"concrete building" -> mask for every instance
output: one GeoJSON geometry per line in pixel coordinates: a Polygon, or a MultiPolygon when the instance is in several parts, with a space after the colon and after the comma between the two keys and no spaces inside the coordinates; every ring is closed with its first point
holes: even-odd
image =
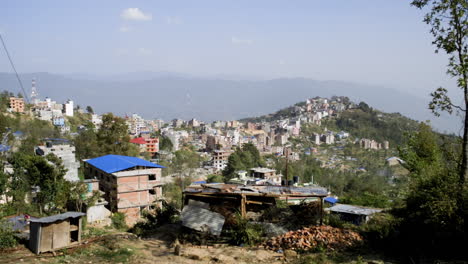
{"type": "Polygon", "coordinates": [[[200,126],[200,122],[194,118],[192,119],[188,122],[188,124],[189,126],[194,127],[198,127],[200,126]]]}
{"type": "Polygon", "coordinates": [[[213,165],[217,171],[221,171],[222,170],[227,166],[229,156],[233,153],[230,151],[218,150],[214,150],[212,154],[213,165]]]}
{"type": "Polygon", "coordinates": [[[10,109],[13,111],[11,112],[24,113],[25,109],[25,105],[24,100],[23,98],[11,97],[10,98],[10,109]]]}
{"type": "Polygon", "coordinates": [[[88,179],[95,179],[99,180],[99,190],[103,191],[105,199],[109,202],[108,209],[114,212],[120,212],[126,215],[126,223],[131,226],[133,225],[141,218],[143,210],[152,208],[159,205],[159,200],[162,196],[161,170],[163,166],[139,158],[117,155],[107,155],[85,161],[85,177],[88,179]]]}
{"type": "Polygon", "coordinates": [[[276,170],[271,169],[267,168],[263,168],[257,167],[259,168],[252,168],[250,169],[251,177],[257,179],[263,179],[269,181],[274,184],[277,185],[281,185],[281,180],[282,176],[276,174],[276,170]]]}
{"type": "Polygon", "coordinates": [[[73,117],[74,113],[74,102],[71,100],[67,100],[67,101],[63,106],[63,111],[66,116],[68,116],[73,117]]]}
{"type": "Polygon", "coordinates": [[[79,162],[76,160],[75,151],[75,147],[71,145],[67,140],[57,139],[52,140],[48,141],[42,146],[38,146],[36,149],[36,154],[43,156],[46,156],[51,153],[53,154],[62,160],[64,167],[68,170],[64,177],[67,180],[72,182],[79,181],[78,173],[78,169],[80,166],[79,162]]]}
{"type": "MultiPolygon", "coordinates": [[[[157,138],[152,138],[148,136],[148,137],[140,137],[129,140],[131,141],[129,142],[139,146],[140,152],[141,153],[146,152],[153,156],[159,151],[159,139],[157,138]]],[[[144,133],[148,135],[150,134],[144,133]]]]}
{"type": "Polygon", "coordinates": [[[100,116],[96,114],[92,114],[91,117],[91,121],[97,130],[100,126],[101,126],[103,121],[102,120],[102,116],[100,116]]]}

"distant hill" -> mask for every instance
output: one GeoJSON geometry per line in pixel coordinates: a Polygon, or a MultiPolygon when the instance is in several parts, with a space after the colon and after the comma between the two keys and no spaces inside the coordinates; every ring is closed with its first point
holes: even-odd
{"type": "MultiPolygon", "coordinates": [[[[403,115],[399,113],[386,113],[372,108],[366,105],[363,109],[359,107],[341,112],[337,117],[322,119],[322,127],[327,127],[327,129],[337,132],[342,131],[348,132],[355,137],[373,139],[382,142],[385,140],[389,141],[392,146],[399,145],[404,142],[406,132],[416,131],[418,127],[419,122],[403,115]]],[[[240,119],[241,122],[248,122],[273,121],[282,119],[295,117],[298,115],[294,110],[295,106],[303,106],[306,102],[300,102],[282,109],[273,113],[256,117],[240,119]]],[[[353,102],[357,104],[361,102],[353,102]]]]}
{"type": "MultiPolygon", "coordinates": [[[[30,85],[32,78],[36,78],[38,91],[41,98],[48,96],[60,102],[70,98],[83,107],[91,105],[97,113],[112,112],[120,115],[138,113],[146,118],[161,118],[165,120],[176,118],[188,119],[195,118],[205,121],[222,120],[231,120],[263,115],[315,96],[329,97],[333,95],[344,95],[357,102],[362,101],[367,102],[375,108],[387,112],[398,112],[418,120],[424,120],[431,119],[436,127],[442,131],[458,132],[458,123],[452,119],[442,118],[435,120],[427,109],[427,102],[420,98],[397,90],[385,88],[338,81],[322,81],[300,78],[296,78],[265,80],[226,80],[215,78],[197,78],[175,74],[164,73],[146,74],[133,73],[128,75],[100,77],[89,75],[66,76],[47,73],[31,73],[20,75],[26,88],[30,93],[30,85]]],[[[8,90],[16,93],[20,91],[18,84],[13,74],[5,73],[0,73],[0,90],[8,90]]]]}

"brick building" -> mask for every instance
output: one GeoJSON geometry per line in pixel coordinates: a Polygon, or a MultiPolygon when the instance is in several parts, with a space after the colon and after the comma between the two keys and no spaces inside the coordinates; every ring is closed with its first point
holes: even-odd
{"type": "Polygon", "coordinates": [[[130,140],[130,143],[136,144],[139,148],[141,153],[146,152],[153,156],[158,152],[159,152],[159,138],[143,137],[144,136],[136,138],[130,140]]]}
{"type": "Polygon", "coordinates": [[[161,170],[163,166],[139,158],[116,155],[107,155],[85,161],[85,177],[88,179],[95,179],[99,180],[99,189],[105,193],[104,198],[109,202],[108,207],[112,212],[120,212],[126,214],[126,221],[128,225],[132,226],[140,219],[142,210],[151,208],[159,203],[158,199],[162,197],[162,193],[161,170]]]}
{"type": "Polygon", "coordinates": [[[11,108],[13,112],[24,113],[25,107],[24,100],[23,98],[11,97],[10,98],[10,108],[11,108]]]}

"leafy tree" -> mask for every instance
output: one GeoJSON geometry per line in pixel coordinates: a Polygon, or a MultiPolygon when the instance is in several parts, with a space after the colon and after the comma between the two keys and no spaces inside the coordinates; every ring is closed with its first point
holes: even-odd
{"type": "Polygon", "coordinates": [[[207,182],[210,183],[220,183],[224,181],[223,177],[221,176],[223,175],[215,174],[211,174],[207,176],[207,182]]]}
{"type": "Polygon", "coordinates": [[[138,151],[137,147],[130,143],[130,138],[128,134],[128,127],[124,119],[113,115],[112,113],[109,113],[102,116],[103,122],[97,134],[97,143],[100,147],[99,151],[101,155],[111,154],[135,156],[138,155],[138,151]]]}
{"type": "Polygon", "coordinates": [[[228,163],[226,167],[223,171],[223,176],[228,180],[232,178],[236,177],[236,172],[242,170],[247,170],[254,167],[264,167],[265,163],[258,150],[252,143],[247,143],[242,146],[242,148],[237,148],[234,153],[231,154],[228,159],[228,163]]]}
{"type": "Polygon", "coordinates": [[[98,145],[97,134],[94,129],[94,124],[90,123],[85,125],[85,129],[80,132],[73,140],[74,144],[76,148],[76,155],[78,160],[98,157],[102,153],[100,150],[100,145],[98,145]]]}
{"type": "Polygon", "coordinates": [[[463,91],[464,105],[460,106],[453,104],[447,93],[447,89],[441,87],[432,93],[432,101],[429,105],[435,115],[439,115],[439,111],[446,111],[451,114],[455,110],[459,110],[464,113],[464,128],[462,148],[462,158],[459,173],[459,202],[461,202],[461,194],[465,188],[464,184],[468,175],[468,115],[466,115],[466,110],[468,106],[468,18],[467,14],[468,10],[468,1],[464,0],[413,0],[412,5],[418,8],[430,7],[430,11],[425,15],[424,22],[431,26],[431,33],[434,38],[433,43],[436,47],[436,52],[443,50],[450,56],[447,72],[450,76],[457,78],[457,86],[463,91]]]}
{"type": "Polygon", "coordinates": [[[443,232],[447,232],[454,238],[454,234],[463,234],[463,225],[465,220],[468,216],[467,212],[459,209],[468,199],[466,192],[462,198],[462,203],[458,203],[458,167],[454,165],[451,155],[442,144],[447,144],[435,135],[427,124],[421,123],[418,132],[411,135],[406,145],[400,149],[400,157],[406,161],[405,166],[410,172],[408,189],[404,193],[405,197],[402,207],[396,207],[394,214],[402,219],[401,231],[405,237],[422,242],[433,241],[437,240],[437,233],[443,232]]]}
{"type": "Polygon", "coordinates": [[[86,111],[90,114],[94,114],[94,111],[92,107],[91,106],[87,106],[86,109],[86,111]]]}
{"type": "Polygon", "coordinates": [[[159,137],[159,144],[160,150],[171,151],[172,151],[173,147],[173,144],[169,138],[165,136],[161,135],[159,137]]]}
{"type": "Polygon", "coordinates": [[[40,214],[44,213],[59,212],[65,209],[70,191],[70,183],[63,178],[67,171],[62,164],[61,160],[51,153],[45,157],[33,155],[29,155],[17,152],[9,160],[13,166],[14,172],[11,178],[10,186],[8,195],[12,197],[16,208],[20,209],[27,195],[33,187],[37,187],[36,197],[34,199],[34,203],[38,208],[40,214]]]}

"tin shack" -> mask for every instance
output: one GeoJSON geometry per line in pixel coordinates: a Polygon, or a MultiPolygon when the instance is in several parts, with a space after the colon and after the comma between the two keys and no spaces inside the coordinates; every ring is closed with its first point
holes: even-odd
{"type": "Polygon", "coordinates": [[[81,217],[85,215],[85,213],[75,212],[69,212],[61,214],[40,218],[30,220],[30,232],[29,247],[31,251],[37,254],[44,252],[52,251],[79,243],[81,240],[82,222],[81,217]]]}

